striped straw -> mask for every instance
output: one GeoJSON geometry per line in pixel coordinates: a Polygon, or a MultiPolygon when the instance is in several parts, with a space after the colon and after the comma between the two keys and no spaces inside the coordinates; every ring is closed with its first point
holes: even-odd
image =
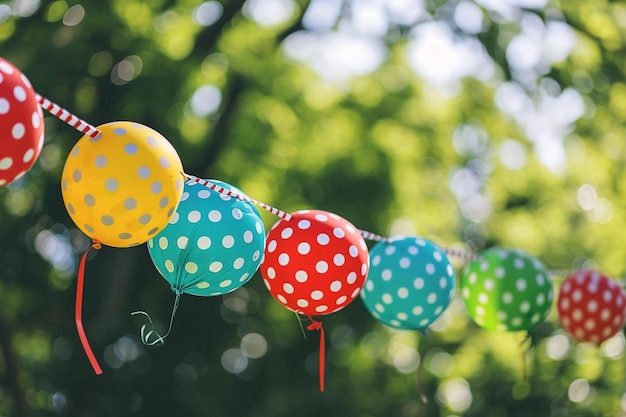
{"type": "Polygon", "coordinates": [[[360,233],[364,239],[369,240],[381,242],[388,242],[391,240],[387,237],[384,237],[380,235],[367,231],[358,229],[360,233]]]}
{"type": "Polygon", "coordinates": [[[478,254],[458,249],[450,248],[443,248],[444,252],[448,255],[452,256],[468,261],[472,261],[476,260],[480,258],[478,254]]]}
{"type": "Polygon", "coordinates": [[[95,127],[54,103],[38,94],[35,95],[38,102],[45,110],[82,133],[91,137],[91,138],[95,138],[102,133],[95,127]]]}
{"type": "Polygon", "coordinates": [[[245,201],[249,202],[258,206],[281,218],[281,219],[290,220],[292,216],[290,214],[266,204],[242,195],[207,180],[201,179],[192,175],[184,173],[183,174],[188,180],[200,184],[213,190],[221,194],[229,196],[245,201]]]}

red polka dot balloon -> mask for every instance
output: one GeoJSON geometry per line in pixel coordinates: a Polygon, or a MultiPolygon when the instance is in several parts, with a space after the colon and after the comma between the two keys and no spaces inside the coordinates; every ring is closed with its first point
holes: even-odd
{"type": "Polygon", "coordinates": [[[330,314],[344,308],[359,295],[369,270],[369,254],[366,244],[359,231],[348,221],[335,214],[319,210],[303,210],[291,214],[290,220],[282,219],[275,224],[267,236],[267,243],[261,268],[261,272],[265,283],[272,296],[289,309],[308,316],[330,314]]]}
{"type": "Polygon", "coordinates": [[[27,78],[10,62],[0,57],[0,186],[5,186],[19,178],[29,170],[37,159],[43,145],[44,135],[44,126],[42,110],[36,99],[36,94],[27,78]]]}
{"type": "Polygon", "coordinates": [[[560,325],[577,340],[583,342],[591,342],[599,345],[622,329],[626,316],[626,295],[624,291],[615,281],[596,271],[588,270],[576,272],[567,277],[560,289],[557,307],[560,325]]]}

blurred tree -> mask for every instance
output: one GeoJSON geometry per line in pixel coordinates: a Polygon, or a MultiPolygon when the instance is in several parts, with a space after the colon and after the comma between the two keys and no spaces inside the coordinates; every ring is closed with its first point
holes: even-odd
{"type": "MultiPolygon", "coordinates": [[[[546,0],[473,1],[371,0],[228,0],[203,2],[187,0],[86,0],[82,2],[16,0],[0,2],[0,54],[22,69],[38,92],[96,125],[115,120],[133,120],[153,127],[173,142],[188,173],[232,183],[252,197],[288,211],[315,207],[342,215],[360,228],[385,235],[420,235],[443,246],[472,251],[497,245],[524,249],[555,269],[556,289],[562,272],[592,266],[618,278],[626,269],[626,259],[620,250],[626,221],[624,119],[626,8],[621,2],[604,1],[559,3],[546,0]]],[[[376,322],[358,300],[339,313],[323,318],[328,337],[326,393],[317,392],[317,333],[303,337],[297,319],[270,297],[258,276],[240,290],[221,298],[182,297],[172,334],[164,346],[143,347],[137,333],[142,323],[129,313],[140,308],[165,319],[174,297],[151,263],[145,247],[101,250],[88,261],[84,313],[85,326],[105,374],[95,377],[80,347],[72,318],[77,260],[90,242],[73,225],[62,203],[59,180],[65,157],[80,135],[54,117],[46,117],[46,142],[38,163],[24,178],[0,191],[0,416],[36,416],[207,415],[216,416],[524,416],[612,416],[625,414],[624,336],[618,335],[598,348],[573,342],[559,327],[554,313],[532,332],[533,346],[526,355],[527,379],[521,379],[522,335],[482,331],[469,320],[459,297],[426,336],[391,330],[376,322]],[[419,378],[429,402],[421,403],[415,378],[419,378]]],[[[263,213],[268,228],[278,219],[263,213]]]]}

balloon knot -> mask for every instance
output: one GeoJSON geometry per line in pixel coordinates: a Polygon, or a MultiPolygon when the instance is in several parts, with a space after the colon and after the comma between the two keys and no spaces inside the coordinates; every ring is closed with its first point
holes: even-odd
{"type": "Polygon", "coordinates": [[[307,326],[307,329],[310,330],[321,330],[322,328],[322,324],[320,321],[316,321],[312,319],[313,320],[312,323],[307,326]]]}
{"type": "Polygon", "coordinates": [[[91,245],[94,249],[98,250],[101,249],[102,245],[98,241],[94,240],[93,240],[91,245]]]}

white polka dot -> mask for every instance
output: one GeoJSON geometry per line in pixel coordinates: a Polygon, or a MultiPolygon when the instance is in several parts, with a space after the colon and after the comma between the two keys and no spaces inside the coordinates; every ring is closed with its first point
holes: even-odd
{"type": "Polygon", "coordinates": [[[507,318],[507,313],[504,311],[498,311],[496,314],[498,320],[503,321],[505,321],[507,318]]]}
{"type": "Polygon", "coordinates": [[[480,293],[478,297],[478,299],[479,303],[483,304],[487,304],[489,299],[488,298],[487,294],[483,293],[480,293]]]}
{"type": "Polygon", "coordinates": [[[330,242],[330,238],[327,234],[323,233],[319,233],[317,237],[317,242],[321,245],[326,245],[330,242]]]}
{"type": "Polygon", "coordinates": [[[527,286],[527,284],[525,280],[521,278],[516,281],[516,287],[518,291],[522,291],[526,290],[527,286]]]}
{"type": "Polygon", "coordinates": [[[230,235],[227,235],[222,238],[222,245],[223,247],[228,249],[233,247],[235,242],[234,237],[230,235]]]}
{"type": "Polygon", "coordinates": [[[561,298],[560,302],[560,306],[562,310],[568,310],[570,306],[570,302],[568,298],[561,298]]]}
{"type": "Polygon", "coordinates": [[[386,304],[390,304],[393,302],[393,298],[390,294],[386,293],[382,295],[382,301],[386,304]]]}
{"type": "Polygon", "coordinates": [[[277,297],[277,298],[281,303],[286,304],[287,304],[287,300],[282,294],[278,294],[277,297]]]}
{"type": "Polygon", "coordinates": [[[380,255],[375,255],[372,259],[372,265],[374,266],[378,266],[381,260],[381,259],[380,255]]]}
{"type": "Polygon", "coordinates": [[[281,238],[286,239],[290,238],[293,234],[293,229],[289,227],[287,227],[281,231],[281,238]]]}
{"type": "Polygon", "coordinates": [[[165,236],[161,236],[159,239],[158,244],[159,242],[159,246],[162,250],[166,250],[168,246],[168,241],[166,237],[165,236]]]}
{"type": "Polygon", "coordinates": [[[305,255],[309,253],[311,248],[308,242],[302,242],[298,245],[297,249],[299,254],[305,255]]]}
{"type": "Polygon", "coordinates": [[[345,262],[345,257],[341,254],[335,254],[333,258],[333,263],[337,266],[342,266],[345,262]]]}
{"type": "Polygon", "coordinates": [[[315,219],[321,222],[324,222],[328,220],[328,216],[327,216],[323,214],[316,214],[315,217],[315,219]]]}
{"type": "Polygon", "coordinates": [[[0,170],[7,170],[13,165],[13,161],[12,158],[8,157],[6,157],[0,160],[0,170]]]}
{"type": "Polygon", "coordinates": [[[582,296],[582,292],[579,288],[572,293],[572,300],[576,302],[578,302],[582,300],[583,294],[582,296]]]}
{"type": "Polygon", "coordinates": [[[399,313],[398,313],[396,317],[400,320],[404,320],[403,321],[408,319],[408,315],[405,313],[401,312],[399,313]]]}
{"type": "Polygon", "coordinates": [[[308,229],[311,225],[311,222],[308,220],[300,220],[298,223],[298,228],[304,230],[308,229]]]}
{"type": "Polygon", "coordinates": [[[606,321],[609,319],[611,314],[609,310],[607,309],[603,309],[601,313],[601,320],[606,321]]]}
{"type": "Polygon", "coordinates": [[[366,287],[368,291],[372,292],[374,288],[374,284],[373,281],[369,280],[366,283],[366,287]]]}
{"type": "Polygon", "coordinates": [[[410,246],[408,249],[409,254],[413,255],[417,255],[419,253],[419,249],[415,246],[410,246]]]}
{"type": "Polygon", "coordinates": [[[411,263],[409,259],[410,258],[402,257],[399,262],[399,266],[404,269],[406,269],[410,267],[411,263]]]}
{"type": "Polygon", "coordinates": [[[469,277],[468,278],[469,283],[471,284],[475,284],[477,280],[477,276],[476,273],[471,273],[469,277]]]}
{"type": "Polygon", "coordinates": [[[194,210],[190,212],[189,213],[187,217],[187,218],[190,223],[196,223],[200,221],[201,217],[200,211],[194,210]]]}
{"type": "Polygon", "coordinates": [[[428,303],[433,304],[437,301],[437,295],[434,293],[430,293],[427,298],[428,303]]]}
{"type": "Polygon", "coordinates": [[[589,319],[585,321],[585,325],[584,325],[587,330],[591,331],[595,329],[596,325],[595,321],[591,319],[589,319]]]}
{"type": "Polygon", "coordinates": [[[266,271],[266,275],[271,279],[275,279],[276,275],[276,272],[274,268],[272,267],[268,267],[266,271]]]}
{"type": "Polygon", "coordinates": [[[27,94],[24,88],[20,86],[15,86],[13,90],[13,94],[16,100],[20,102],[25,102],[27,98],[27,94]]]}
{"type": "Polygon", "coordinates": [[[397,294],[400,299],[406,299],[409,295],[409,291],[407,288],[403,287],[402,287],[398,289],[397,294]]]}
{"type": "Polygon", "coordinates": [[[325,273],[328,271],[329,267],[327,262],[325,261],[318,261],[315,267],[317,272],[320,273],[325,273]]]}
{"type": "Polygon", "coordinates": [[[278,259],[278,263],[283,266],[285,266],[289,263],[290,259],[289,255],[287,253],[283,253],[279,255],[278,259]]]}
{"type": "Polygon", "coordinates": [[[29,149],[24,153],[23,158],[23,162],[26,163],[30,162],[33,159],[35,152],[33,149],[29,149]]]}
{"type": "Polygon", "coordinates": [[[423,278],[416,278],[414,281],[414,286],[416,289],[420,289],[424,288],[424,285],[425,283],[423,278]]]}
{"type": "Polygon", "coordinates": [[[444,277],[441,277],[439,281],[439,285],[441,289],[445,289],[446,288],[448,284],[448,280],[444,277]]]}
{"type": "Polygon", "coordinates": [[[545,298],[544,294],[541,293],[537,295],[536,299],[536,303],[538,306],[542,306],[545,302],[545,298]]]}
{"type": "Polygon", "coordinates": [[[490,291],[494,289],[495,285],[494,281],[491,279],[486,279],[483,284],[485,289],[488,291],[490,291]]]}
{"type": "Polygon", "coordinates": [[[539,286],[543,286],[545,281],[545,278],[543,274],[540,273],[536,275],[536,281],[539,286]]]}
{"type": "Polygon", "coordinates": [[[8,113],[10,109],[10,106],[9,101],[4,98],[0,98],[0,114],[3,115],[8,113]]]}
{"type": "Polygon", "coordinates": [[[298,282],[303,283],[307,281],[308,279],[308,275],[306,271],[300,270],[296,272],[295,277],[298,282]]]}
{"type": "Polygon", "coordinates": [[[502,294],[502,300],[504,304],[510,304],[513,300],[513,296],[510,292],[506,292],[502,294]]]}
{"type": "Polygon", "coordinates": [[[495,270],[495,274],[496,278],[504,278],[505,274],[505,271],[503,267],[497,267],[495,270]]]}
{"type": "Polygon", "coordinates": [[[199,249],[204,250],[208,249],[211,245],[211,241],[209,237],[205,236],[200,236],[197,241],[197,245],[199,249]]]}
{"type": "Polygon", "coordinates": [[[435,310],[435,312],[434,310],[435,315],[439,315],[443,310],[443,307],[442,306],[438,306],[435,310]]]}
{"type": "Polygon", "coordinates": [[[236,269],[241,269],[243,266],[245,262],[245,261],[243,258],[239,257],[235,259],[233,263],[233,268],[236,269]]]}
{"type": "Polygon", "coordinates": [[[417,306],[412,309],[412,313],[415,315],[421,315],[423,312],[423,307],[419,306],[417,306]]]}
{"type": "Polygon", "coordinates": [[[342,238],[345,237],[345,233],[344,230],[338,227],[335,227],[333,230],[333,235],[338,238],[342,238]]]}
{"type": "Polygon", "coordinates": [[[339,305],[343,303],[347,300],[347,296],[344,295],[340,297],[336,300],[336,304],[339,305]]]}
{"type": "Polygon", "coordinates": [[[221,220],[222,216],[220,211],[216,210],[211,210],[208,215],[210,221],[214,222],[218,222],[221,220]]]}
{"type": "Polygon", "coordinates": [[[480,306],[476,306],[474,310],[477,315],[483,316],[485,314],[485,310],[484,307],[480,306]]]}
{"type": "Polygon", "coordinates": [[[386,255],[391,255],[395,253],[396,249],[396,247],[394,246],[387,246],[384,251],[386,255]]]}
{"type": "Polygon", "coordinates": [[[351,257],[356,258],[358,255],[359,251],[357,247],[353,245],[352,244],[349,248],[349,253],[351,257]]]}
{"type": "Polygon", "coordinates": [[[210,283],[209,283],[205,281],[201,281],[196,284],[196,287],[199,289],[205,289],[210,287],[210,283]]]}
{"type": "Polygon", "coordinates": [[[511,325],[515,327],[517,327],[521,325],[522,323],[522,319],[519,317],[514,317],[511,321],[511,325]]]}
{"type": "Polygon", "coordinates": [[[360,271],[362,276],[365,277],[366,277],[367,274],[369,269],[369,264],[367,260],[365,262],[361,264],[361,271],[360,271]]]}
{"type": "Polygon", "coordinates": [[[387,281],[391,279],[392,277],[392,271],[389,269],[384,269],[381,274],[382,279],[385,281],[387,281]]]}
{"type": "Polygon", "coordinates": [[[209,266],[209,270],[214,273],[216,273],[222,270],[223,266],[223,264],[222,263],[218,261],[213,261],[209,266]]]}
{"type": "Polygon", "coordinates": [[[274,240],[273,240],[269,242],[267,246],[267,250],[269,253],[273,253],[275,250],[277,246],[277,242],[274,240]]]}
{"type": "Polygon", "coordinates": [[[342,286],[342,284],[340,281],[336,280],[337,281],[333,281],[330,286],[330,290],[333,292],[337,292],[341,290],[342,286]]]}
{"type": "Polygon", "coordinates": [[[579,321],[581,320],[583,315],[581,310],[577,309],[574,309],[572,313],[572,317],[575,321],[579,321]]]}
{"type": "Polygon", "coordinates": [[[350,272],[347,277],[347,283],[349,284],[353,284],[355,283],[357,278],[357,274],[354,272],[350,272]]]}
{"type": "Polygon", "coordinates": [[[14,139],[18,139],[18,140],[23,138],[25,134],[25,126],[21,123],[17,123],[12,127],[11,134],[14,139]]]}
{"type": "Polygon", "coordinates": [[[233,208],[231,212],[232,217],[236,220],[241,220],[243,217],[243,212],[238,208],[233,208]]]}
{"type": "Polygon", "coordinates": [[[196,263],[192,262],[187,262],[185,265],[185,271],[190,274],[195,274],[198,270],[198,266],[196,263]]]}
{"type": "Polygon", "coordinates": [[[520,258],[516,258],[514,261],[514,264],[515,268],[519,269],[523,269],[524,267],[524,260],[520,258]]]}
{"type": "Polygon", "coordinates": [[[609,302],[612,300],[613,296],[612,292],[609,290],[605,290],[603,293],[603,299],[605,302],[609,302]]]}
{"type": "Polygon", "coordinates": [[[289,283],[284,283],[283,286],[283,290],[288,294],[293,294],[295,290],[293,286],[289,283]]]}
{"type": "Polygon", "coordinates": [[[177,244],[178,248],[182,250],[186,249],[186,248],[188,244],[188,237],[184,236],[180,236],[177,240],[177,244]]]}
{"type": "Polygon", "coordinates": [[[174,263],[170,260],[166,260],[164,263],[164,265],[167,271],[171,273],[173,273],[175,268],[174,265],[174,263]]]}
{"type": "Polygon", "coordinates": [[[433,264],[429,263],[428,262],[425,269],[427,274],[431,275],[434,274],[435,270],[435,266],[433,264]]]}
{"type": "Polygon", "coordinates": [[[322,313],[328,310],[328,306],[324,305],[320,305],[316,307],[315,306],[315,311],[319,313],[322,313]]]}
{"type": "Polygon", "coordinates": [[[324,296],[323,292],[319,290],[313,290],[310,295],[311,299],[316,300],[321,300],[324,296]]]}
{"type": "Polygon", "coordinates": [[[309,303],[307,300],[303,299],[298,299],[297,302],[297,306],[304,308],[308,307],[309,303]]]}
{"type": "Polygon", "coordinates": [[[228,286],[232,285],[232,280],[227,279],[222,281],[221,281],[219,285],[222,288],[228,287],[228,286]]]}
{"type": "Polygon", "coordinates": [[[531,307],[530,303],[527,301],[523,301],[520,305],[520,310],[522,313],[526,313],[530,311],[531,307]]]}

